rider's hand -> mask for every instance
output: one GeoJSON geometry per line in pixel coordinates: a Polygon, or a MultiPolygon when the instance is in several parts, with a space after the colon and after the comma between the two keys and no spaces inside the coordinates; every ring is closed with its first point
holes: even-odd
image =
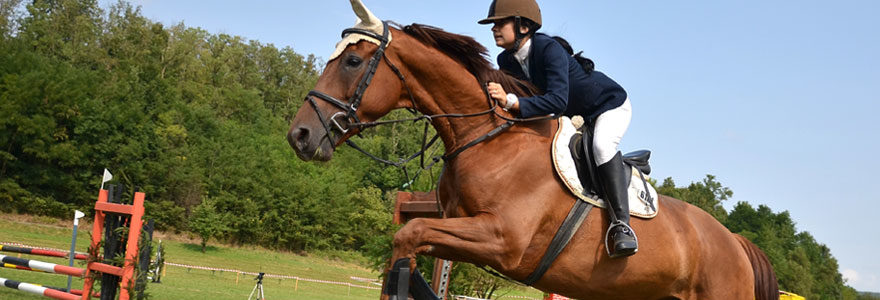
{"type": "Polygon", "coordinates": [[[506,109],[513,109],[518,110],[519,106],[518,100],[516,96],[511,94],[506,93],[501,85],[497,83],[493,82],[488,82],[487,89],[491,98],[497,101],[506,109]]]}

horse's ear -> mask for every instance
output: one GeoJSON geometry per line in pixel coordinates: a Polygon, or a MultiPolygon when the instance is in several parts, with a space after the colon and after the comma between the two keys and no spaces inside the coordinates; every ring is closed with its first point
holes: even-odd
{"type": "Polygon", "coordinates": [[[383,25],[380,19],[375,16],[366,7],[361,0],[350,0],[352,8],[359,20],[358,24],[355,25],[355,27],[360,28],[367,29],[372,31],[382,36],[383,30],[383,25]]]}
{"type": "MultiPolygon", "coordinates": [[[[367,9],[361,0],[350,0],[353,10],[358,18],[357,22],[352,28],[367,30],[379,36],[384,36],[384,23],[367,9]]],[[[333,60],[344,51],[347,46],[351,44],[355,44],[360,41],[364,40],[377,45],[381,45],[380,41],[372,37],[362,34],[352,33],[354,34],[348,34],[336,45],[336,49],[334,51],[329,57],[328,62],[333,60]]],[[[390,43],[392,37],[388,34],[386,43],[390,43]]]]}

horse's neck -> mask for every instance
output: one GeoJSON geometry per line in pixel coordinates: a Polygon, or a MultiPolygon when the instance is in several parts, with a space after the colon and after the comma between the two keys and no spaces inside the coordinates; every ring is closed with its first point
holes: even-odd
{"type": "MultiPolygon", "coordinates": [[[[428,48],[418,42],[414,42],[412,47],[405,46],[406,51],[398,51],[401,60],[414,80],[408,82],[416,100],[417,108],[420,112],[429,115],[456,114],[468,114],[484,111],[490,108],[487,96],[474,76],[458,63],[447,57],[434,49],[428,48]]],[[[446,117],[432,119],[432,123],[446,146],[447,151],[457,148],[486,133],[504,122],[492,113],[470,117],[446,117]]]]}

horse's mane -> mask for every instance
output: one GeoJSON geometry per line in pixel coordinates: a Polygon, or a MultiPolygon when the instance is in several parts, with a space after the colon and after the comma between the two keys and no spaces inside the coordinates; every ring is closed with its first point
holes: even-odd
{"type": "Polygon", "coordinates": [[[481,83],[494,82],[501,84],[505,91],[521,96],[531,96],[537,94],[537,89],[530,83],[516,78],[500,70],[493,68],[488,57],[488,50],[473,38],[468,36],[453,34],[436,27],[416,23],[401,27],[402,31],[429,46],[437,49],[464,65],[481,83]]]}

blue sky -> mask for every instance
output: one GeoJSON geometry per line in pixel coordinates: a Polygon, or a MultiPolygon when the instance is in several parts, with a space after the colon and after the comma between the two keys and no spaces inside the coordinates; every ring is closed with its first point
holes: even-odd
{"type": "MultiPolygon", "coordinates": [[[[875,223],[880,195],[874,174],[880,168],[877,115],[880,104],[880,17],[880,1],[866,0],[692,1],[673,0],[667,1],[541,1],[544,22],[543,33],[563,36],[597,63],[597,68],[621,83],[628,91],[634,110],[633,122],[621,146],[623,150],[652,149],[653,178],[672,177],[680,187],[711,174],[735,193],[725,206],[729,209],[738,201],[767,205],[775,211],[789,210],[800,231],[807,231],[832,250],[849,285],[863,291],[880,291],[880,262],[874,252],[880,248],[880,227],[875,223]]],[[[197,1],[137,0],[145,16],[170,26],[180,22],[216,33],[237,35],[324,58],[331,53],[341,31],[356,22],[348,1],[197,1]]],[[[433,25],[454,33],[473,36],[490,49],[493,58],[501,51],[493,44],[489,28],[475,23],[485,16],[490,1],[437,1],[365,0],[368,7],[380,18],[404,24],[417,23],[433,25]]]]}

